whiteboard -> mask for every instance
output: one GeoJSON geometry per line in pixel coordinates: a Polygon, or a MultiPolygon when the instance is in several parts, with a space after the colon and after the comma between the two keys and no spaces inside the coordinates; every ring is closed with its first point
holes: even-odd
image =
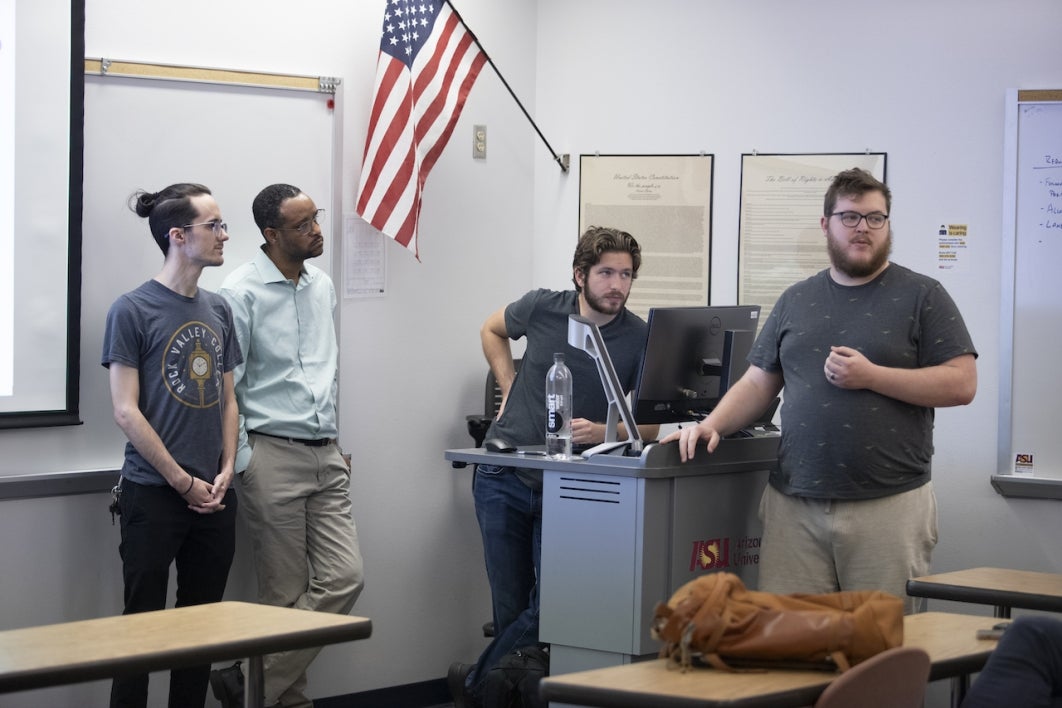
{"type": "Polygon", "coordinates": [[[44,0],[18,3],[17,12],[14,0],[0,0],[0,283],[0,429],[76,424],[80,418],[77,385],[78,326],[76,310],[79,268],[80,230],[83,84],[78,73],[84,54],[84,3],[77,0],[44,0]]]}
{"type": "Polygon", "coordinates": [[[1012,91],[1008,93],[1005,165],[1003,281],[1001,350],[999,475],[1030,474],[1040,477],[1062,478],[1062,437],[1056,424],[1062,419],[1062,378],[1059,374],[1060,341],[1062,337],[1062,91],[1012,91]]]}
{"type": "MultiPolygon", "coordinates": [[[[310,195],[327,213],[322,225],[326,240],[325,253],[313,263],[331,274],[342,220],[335,209],[340,202],[336,177],[340,146],[333,106],[342,103],[329,93],[191,81],[86,75],[81,340],[81,412],[85,425],[47,429],[47,444],[43,444],[40,431],[4,431],[5,460],[0,461],[0,477],[117,468],[121,466],[125,438],[113,420],[106,370],[100,364],[105,316],[114,299],[158,274],[164,257],[148,231],[147,220],[138,218],[127,207],[128,198],[138,187],[154,192],[174,182],[201,182],[211,189],[230,228],[223,267],[205,269],[199,285],[215,290],[230,271],[253,256],[263,239],[251,215],[251,202],[260,189],[274,182],[292,183],[310,195]]],[[[55,284],[39,283],[45,289],[55,284]]]]}

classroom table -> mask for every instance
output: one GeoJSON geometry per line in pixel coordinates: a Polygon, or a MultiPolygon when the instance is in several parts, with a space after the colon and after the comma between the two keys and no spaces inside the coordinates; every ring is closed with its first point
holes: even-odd
{"type": "Polygon", "coordinates": [[[231,601],[172,609],[0,631],[0,693],[32,689],[230,660],[247,658],[245,706],[262,707],[262,655],[273,652],[332,644],[370,637],[372,621],[366,618],[231,601]]]}
{"type": "Polygon", "coordinates": [[[1010,618],[1012,607],[1057,612],[1062,612],[1062,574],[1026,571],[986,567],[982,567],[918,577],[908,580],[906,589],[909,596],[994,605],[995,616],[999,618],[1010,618]]]}
{"type": "MultiPolygon", "coordinates": [[[[663,658],[545,678],[540,688],[543,698],[552,702],[599,708],[642,708],[646,706],[674,708],[793,708],[812,705],[836,674],[830,672],[807,670],[774,670],[756,673],[731,673],[709,668],[696,668],[683,673],[663,658]]],[[[996,645],[996,641],[976,639],[977,630],[990,628],[996,621],[991,617],[934,612],[928,612],[904,617],[904,645],[923,648],[932,660],[930,680],[952,678],[952,705],[958,706],[964,696],[969,674],[979,671],[996,645]]]]}

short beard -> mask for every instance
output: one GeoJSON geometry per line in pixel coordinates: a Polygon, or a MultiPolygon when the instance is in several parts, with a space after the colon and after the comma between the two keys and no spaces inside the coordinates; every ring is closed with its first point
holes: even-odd
{"type": "Polygon", "coordinates": [[[831,263],[837,270],[849,277],[857,279],[871,276],[884,266],[890,257],[892,248],[892,232],[890,228],[886,239],[880,249],[876,250],[871,259],[863,263],[852,262],[843,249],[837,242],[837,238],[832,232],[828,230],[827,248],[831,263]]]}
{"type": "Polygon", "coordinates": [[[602,299],[592,296],[588,289],[584,287],[583,294],[588,306],[594,311],[604,315],[616,315],[622,310],[626,303],[629,296],[625,297],[619,307],[613,312],[605,309],[602,299]]]}

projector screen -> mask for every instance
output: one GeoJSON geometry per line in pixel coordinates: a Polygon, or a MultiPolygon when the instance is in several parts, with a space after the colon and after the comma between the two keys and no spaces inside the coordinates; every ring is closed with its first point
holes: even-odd
{"type": "Polygon", "coordinates": [[[0,428],[79,424],[78,399],[84,80],[84,0],[0,0],[0,428]]]}

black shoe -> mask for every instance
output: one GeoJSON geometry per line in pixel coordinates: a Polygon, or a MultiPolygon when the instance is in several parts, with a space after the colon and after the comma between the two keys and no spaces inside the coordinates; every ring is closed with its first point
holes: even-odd
{"type": "Polygon", "coordinates": [[[454,708],[471,708],[472,704],[468,696],[465,683],[467,677],[474,667],[474,664],[467,664],[459,662],[455,662],[449,666],[447,677],[447,684],[454,702],[454,708]]]}
{"type": "Polygon", "coordinates": [[[221,702],[222,708],[244,708],[244,675],[241,669],[242,662],[238,661],[230,667],[211,671],[209,675],[209,680],[214,696],[221,702]]]}

